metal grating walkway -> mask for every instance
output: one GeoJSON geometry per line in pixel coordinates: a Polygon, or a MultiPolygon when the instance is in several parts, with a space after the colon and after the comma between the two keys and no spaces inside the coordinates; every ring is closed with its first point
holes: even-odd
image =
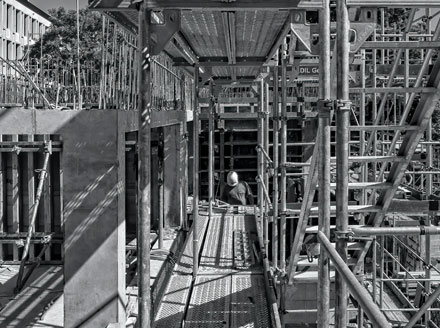
{"type": "Polygon", "coordinates": [[[257,242],[256,228],[253,216],[224,214],[213,216],[209,221],[207,216],[200,216],[199,227],[200,235],[198,240],[204,240],[201,251],[199,272],[194,282],[192,278],[192,232],[188,236],[185,247],[172,275],[154,321],[153,327],[158,328],[194,328],[198,327],[203,328],[267,328],[271,326],[269,310],[265,292],[265,283],[263,271],[255,259],[253,243],[257,242]]]}
{"type": "Polygon", "coordinates": [[[270,319],[265,292],[265,283],[262,268],[257,264],[253,254],[253,243],[257,241],[256,229],[254,219],[250,216],[226,214],[212,217],[209,224],[201,257],[199,273],[194,284],[193,291],[184,323],[184,327],[197,327],[266,328],[270,327],[270,319]]]}

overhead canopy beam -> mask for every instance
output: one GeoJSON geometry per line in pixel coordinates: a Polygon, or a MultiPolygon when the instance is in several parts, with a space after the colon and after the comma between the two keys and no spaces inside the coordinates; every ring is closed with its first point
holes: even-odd
{"type": "Polygon", "coordinates": [[[273,57],[287,36],[292,30],[293,13],[292,10],[287,18],[283,28],[278,35],[275,41],[270,50],[266,56],[266,63],[270,61],[273,57]]]}
{"type": "MultiPolygon", "coordinates": [[[[237,0],[232,2],[228,2],[216,0],[147,0],[147,6],[152,9],[190,9],[215,11],[240,10],[286,10],[300,8],[318,9],[322,7],[322,1],[314,0],[237,0]]],[[[136,10],[138,1],[134,0],[95,0],[90,2],[91,8],[98,10],[113,11],[136,10]]]]}
{"type": "MultiPolygon", "coordinates": [[[[226,66],[233,67],[258,67],[262,66],[265,62],[265,57],[239,57],[235,59],[236,64],[229,64],[229,57],[200,57],[199,62],[200,66],[207,67],[228,67],[226,66]]],[[[177,58],[175,58],[175,66],[190,66],[186,61],[181,61],[177,58]]]]}
{"type": "Polygon", "coordinates": [[[235,12],[222,12],[223,29],[225,37],[226,47],[228,58],[228,62],[231,66],[236,63],[236,35],[235,16],[235,12]]]}
{"type": "Polygon", "coordinates": [[[368,7],[387,8],[391,7],[406,8],[412,8],[425,7],[432,8],[436,7],[436,8],[440,7],[440,2],[437,0],[389,0],[384,2],[383,0],[347,0],[347,6],[356,7],[368,7]]]}

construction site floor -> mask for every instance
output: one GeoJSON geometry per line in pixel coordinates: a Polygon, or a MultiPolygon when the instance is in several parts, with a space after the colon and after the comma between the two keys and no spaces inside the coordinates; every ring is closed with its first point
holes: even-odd
{"type": "Polygon", "coordinates": [[[0,327],[5,328],[13,327],[28,328],[54,328],[63,327],[63,271],[62,266],[47,265],[36,268],[32,275],[30,280],[19,294],[14,294],[14,290],[19,269],[19,265],[2,265],[0,269],[0,327]]]}
{"type": "Polygon", "coordinates": [[[265,280],[262,268],[258,261],[256,224],[253,216],[223,213],[214,215],[209,221],[208,216],[200,216],[198,226],[199,240],[203,241],[201,251],[199,270],[194,281],[192,274],[192,232],[188,238],[182,255],[177,264],[156,315],[154,327],[161,328],[181,327],[182,323],[184,327],[223,327],[256,327],[267,328],[271,326],[265,290],[265,280]]]}

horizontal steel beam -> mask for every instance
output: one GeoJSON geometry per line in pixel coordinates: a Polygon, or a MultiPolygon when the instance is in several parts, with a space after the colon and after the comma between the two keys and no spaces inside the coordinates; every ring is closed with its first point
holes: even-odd
{"type": "MultiPolygon", "coordinates": [[[[322,1],[312,0],[239,0],[231,1],[205,0],[147,0],[147,7],[153,9],[190,9],[215,11],[242,10],[285,10],[301,8],[312,9],[318,9],[322,8],[322,1]]],[[[95,0],[90,5],[90,7],[96,10],[115,11],[128,11],[137,10],[137,5],[135,1],[117,0],[95,0]]]]}
{"type": "Polygon", "coordinates": [[[366,87],[368,88],[350,88],[350,93],[397,93],[401,94],[406,93],[431,93],[438,92],[438,89],[434,88],[420,87],[407,87],[409,88],[401,87],[391,87],[387,88],[387,87],[383,88],[379,87],[375,88],[370,88],[366,87]]]}
{"type": "MultiPolygon", "coordinates": [[[[265,62],[265,57],[237,57],[234,64],[230,64],[228,57],[200,57],[198,60],[198,64],[203,67],[258,67],[262,66],[265,62]]],[[[175,58],[175,66],[193,66],[186,61],[175,58]]]]}
{"type": "Polygon", "coordinates": [[[440,48],[440,41],[367,41],[362,44],[361,49],[418,49],[435,49],[440,48]]]}
{"type": "Polygon", "coordinates": [[[352,231],[355,235],[364,236],[392,235],[440,235],[440,227],[428,226],[419,226],[417,227],[352,227],[352,231]]]}
{"type": "Polygon", "coordinates": [[[353,7],[367,7],[388,8],[392,7],[405,8],[415,8],[424,7],[431,8],[440,7],[440,2],[436,0],[390,0],[386,1],[378,0],[347,0],[347,5],[353,7]]]}

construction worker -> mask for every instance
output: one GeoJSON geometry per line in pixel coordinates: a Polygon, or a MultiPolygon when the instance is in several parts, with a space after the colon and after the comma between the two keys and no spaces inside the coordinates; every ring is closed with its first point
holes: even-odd
{"type": "Polygon", "coordinates": [[[224,189],[221,198],[221,200],[231,205],[253,205],[254,201],[252,192],[248,184],[244,181],[239,181],[238,175],[235,171],[230,171],[227,176],[227,185],[224,189]]]}

